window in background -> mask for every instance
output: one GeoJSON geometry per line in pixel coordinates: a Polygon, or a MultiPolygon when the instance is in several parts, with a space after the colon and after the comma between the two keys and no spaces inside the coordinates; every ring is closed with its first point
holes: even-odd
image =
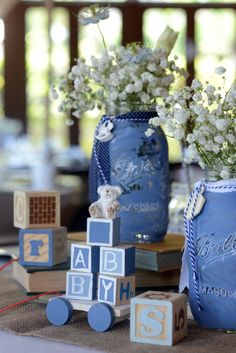
{"type": "Polygon", "coordinates": [[[3,98],[4,94],[4,72],[3,74],[4,66],[4,49],[3,45],[4,39],[4,24],[1,18],[0,21],[0,118],[1,118],[5,115],[4,112],[4,102],[3,98]]]}
{"type": "Polygon", "coordinates": [[[197,51],[195,59],[195,69],[197,78],[204,81],[208,81],[214,84],[218,83],[216,75],[214,75],[214,67],[221,65],[227,69],[227,77],[228,87],[236,79],[236,55],[235,51],[236,35],[236,15],[234,10],[223,9],[215,10],[209,10],[201,9],[196,12],[195,20],[196,32],[196,49],[197,51]]]}
{"type": "MultiPolygon", "coordinates": [[[[103,48],[103,44],[96,25],[90,25],[88,26],[80,27],[79,32],[79,52],[81,56],[89,60],[90,56],[99,54],[103,48]]],[[[107,20],[99,22],[100,27],[105,38],[106,43],[107,47],[113,45],[117,46],[121,44],[122,22],[122,16],[121,11],[117,9],[111,8],[110,12],[110,16],[107,20]]],[[[93,142],[94,131],[100,117],[99,111],[94,110],[90,114],[86,114],[80,121],[80,142],[81,146],[87,155],[90,156],[93,142]]]]}
{"type": "MultiPolygon", "coordinates": [[[[45,105],[48,88],[48,68],[49,60],[47,52],[48,48],[48,35],[47,31],[48,19],[46,9],[35,6],[28,9],[26,13],[26,56],[27,78],[27,100],[28,130],[34,143],[41,144],[44,132],[44,124],[46,113],[45,105]]],[[[211,74],[214,70],[214,66],[221,65],[226,66],[228,71],[227,75],[234,80],[236,75],[235,61],[236,23],[236,11],[228,9],[202,9],[195,12],[195,34],[196,48],[195,69],[197,77],[204,80],[212,80],[211,74]]],[[[171,10],[171,3],[194,3],[194,0],[184,1],[171,0],[170,8],[150,9],[144,10],[143,17],[143,39],[145,45],[154,45],[159,35],[167,24],[180,33],[172,55],[177,54],[179,58],[178,65],[186,66],[186,26],[188,6],[184,9],[176,8],[171,10]]],[[[53,69],[52,80],[56,85],[58,77],[69,70],[69,17],[67,8],[53,7],[53,21],[51,29],[52,50],[51,61],[53,69]]],[[[91,55],[98,54],[102,49],[102,43],[95,25],[78,28],[78,50],[81,56],[89,57],[91,55]]],[[[66,117],[57,111],[58,102],[50,102],[50,117],[49,121],[50,133],[54,146],[60,147],[69,143],[68,130],[64,123],[66,117]]],[[[111,8],[111,18],[100,23],[108,45],[119,45],[122,40],[122,13],[119,9],[111,8]]],[[[94,130],[99,118],[99,112],[94,111],[80,120],[80,142],[86,154],[90,155],[93,139],[94,130]]],[[[170,161],[177,161],[181,160],[181,150],[179,144],[170,138],[170,161]]],[[[4,80],[1,74],[3,65],[3,50],[0,43],[0,93],[4,84],[4,80]]],[[[208,1],[208,2],[229,3],[235,3],[235,0],[220,1],[208,1]]],[[[138,4],[134,4],[134,14],[138,4]]],[[[129,31],[129,27],[124,30],[129,31]]],[[[141,2],[150,2],[145,0],[141,2]]]]}
{"type": "MultiPolygon", "coordinates": [[[[41,7],[35,7],[27,10],[26,15],[26,65],[27,85],[26,89],[27,101],[28,131],[32,140],[35,145],[41,145],[44,136],[47,111],[46,106],[49,87],[48,76],[49,78],[49,58],[48,51],[49,47],[48,28],[48,14],[46,10],[41,7]]],[[[68,70],[69,66],[68,43],[68,22],[67,11],[60,8],[53,9],[51,31],[50,35],[52,43],[51,57],[52,77],[52,81],[56,83],[56,78],[68,70]]],[[[50,137],[53,145],[56,147],[61,147],[68,143],[68,133],[64,123],[65,117],[57,111],[58,104],[50,100],[50,111],[48,124],[50,137]]]]}

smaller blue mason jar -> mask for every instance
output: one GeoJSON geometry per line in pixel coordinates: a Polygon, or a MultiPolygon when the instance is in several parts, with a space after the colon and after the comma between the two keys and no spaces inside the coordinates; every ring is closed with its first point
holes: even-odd
{"type": "Polygon", "coordinates": [[[118,215],[121,219],[121,242],[135,242],[142,241],[153,242],[162,240],[166,234],[168,223],[169,179],[168,148],[166,137],[161,128],[157,129],[151,137],[145,137],[145,131],[149,128],[148,120],[158,114],[154,111],[136,111],[113,116],[105,115],[101,120],[96,130],[92,156],[90,167],[90,198],[92,202],[98,199],[97,191],[97,187],[102,184],[106,184],[120,186],[122,190],[122,194],[119,200],[121,207],[118,215]],[[110,132],[108,139],[103,137],[103,132],[107,128],[110,132]],[[96,139],[98,135],[100,140],[96,139]]]}

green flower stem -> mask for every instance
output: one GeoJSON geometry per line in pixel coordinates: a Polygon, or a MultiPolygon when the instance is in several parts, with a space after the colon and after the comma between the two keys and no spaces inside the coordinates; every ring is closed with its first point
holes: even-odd
{"type": "Polygon", "coordinates": [[[97,27],[102,39],[103,45],[106,50],[107,48],[104,36],[102,32],[98,23],[97,22],[97,27]]]}

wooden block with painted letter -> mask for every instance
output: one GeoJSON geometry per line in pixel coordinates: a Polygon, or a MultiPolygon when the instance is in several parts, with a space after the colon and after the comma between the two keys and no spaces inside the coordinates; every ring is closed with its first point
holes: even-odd
{"type": "Polygon", "coordinates": [[[131,299],[135,294],[135,277],[134,275],[123,277],[108,276],[104,275],[99,275],[98,284],[98,301],[103,302],[114,305],[122,305],[129,304],[131,299]]]}
{"type": "Polygon", "coordinates": [[[109,246],[111,247],[119,244],[120,240],[120,218],[111,219],[99,218],[91,218],[91,217],[87,219],[87,244],[94,245],[103,246],[109,246]]]}
{"type": "Polygon", "coordinates": [[[134,342],[161,345],[166,345],[171,346],[187,335],[187,298],[185,294],[172,293],[168,292],[149,291],[131,299],[130,333],[130,340],[134,342]]]}
{"type": "Polygon", "coordinates": [[[98,246],[88,245],[85,243],[74,243],[72,244],[71,245],[71,270],[84,272],[95,273],[99,272],[99,256],[100,250],[98,246]]]}
{"type": "Polygon", "coordinates": [[[68,271],[67,273],[66,288],[66,297],[69,298],[74,299],[93,300],[96,298],[97,286],[97,274],[93,273],[86,273],[75,271],[68,271]]]}
{"type": "Polygon", "coordinates": [[[59,227],[61,228],[49,229],[21,229],[19,233],[19,261],[21,265],[32,266],[53,266],[57,264],[62,263],[67,261],[67,231],[65,227],[59,227]]]}
{"type": "Polygon", "coordinates": [[[60,195],[58,191],[15,191],[14,196],[14,226],[18,228],[25,229],[39,229],[56,228],[60,227],[60,195]]]}
{"type": "Polygon", "coordinates": [[[118,276],[126,276],[135,273],[135,247],[127,245],[122,245],[114,247],[100,247],[100,266],[99,270],[100,274],[118,276]]]}

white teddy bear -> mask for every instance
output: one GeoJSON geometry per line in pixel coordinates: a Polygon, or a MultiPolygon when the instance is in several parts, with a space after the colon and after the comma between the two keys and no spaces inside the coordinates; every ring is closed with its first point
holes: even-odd
{"type": "Polygon", "coordinates": [[[101,185],[103,186],[99,186],[97,191],[100,196],[100,198],[95,202],[90,205],[89,210],[90,215],[94,218],[98,218],[115,219],[116,215],[116,213],[119,209],[120,208],[120,204],[117,200],[117,198],[121,195],[122,191],[120,187],[116,186],[106,185],[101,185]]]}

